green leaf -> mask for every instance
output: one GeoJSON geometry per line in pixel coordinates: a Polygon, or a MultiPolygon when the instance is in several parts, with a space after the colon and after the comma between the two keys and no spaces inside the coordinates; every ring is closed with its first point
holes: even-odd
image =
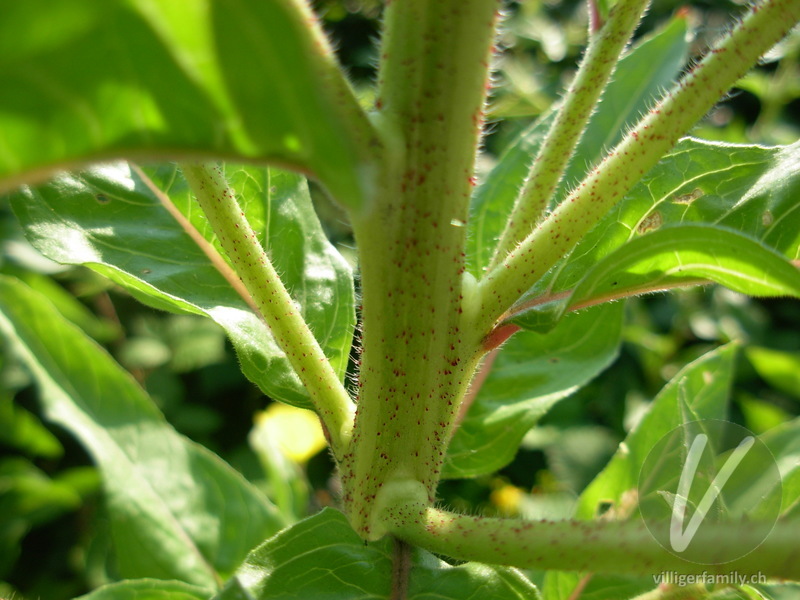
{"type": "Polygon", "coordinates": [[[79,507],[82,501],[80,494],[67,483],[52,479],[27,460],[20,458],[5,458],[0,461],[0,535],[0,578],[5,577],[13,566],[20,552],[20,542],[32,527],[52,520],[79,507]]]}
{"type": "Polygon", "coordinates": [[[475,563],[467,563],[454,568],[441,561],[437,560],[424,551],[418,551],[416,557],[417,563],[412,569],[408,596],[408,600],[538,600],[540,596],[535,586],[517,569],[499,566],[492,566],[475,563]]]}
{"type": "Polygon", "coordinates": [[[206,600],[209,592],[204,588],[187,584],[179,581],[156,580],[150,579],[138,579],[136,580],[128,580],[107,585],[100,588],[88,594],[81,596],[74,600],[206,600]]]}
{"type": "Polygon", "coordinates": [[[782,499],[781,514],[795,516],[800,514],[800,419],[794,419],[770,430],[759,436],[760,440],[764,442],[772,454],[777,464],[780,473],[782,486],[782,499]]]}
{"type": "Polygon", "coordinates": [[[0,279],[0,328],[36,378],[46,417],[71,431],[86,447],[102,473],[120,575],[131,578],[145,577],[180,580],[209,589],[215,588],[221,578],[231,573],[254,545],[283,525],[275,510],[259,492],[213,453],[177,434],[130,375],[123,371],[102,349],[61,316],[45,298],[15,280],[4,277],[0,279]]]}
{"type": "MultiPolygon", "coordinates": [[[[268,495],[284,516],[292,520],[297,520],[306,514],[309,502],[309,484],[299,463],[288,456],[280,446],[278,436],[273,433],[278,425],[269,426],[269,417],[276,412],[272,405],[272,411],[267,411],[257,414],[254,419],[254,424],[248,436],[248,444],[257,458],[265,477],[264,487],[268,495]]],[[[294,431],[290,431],[287,437],[304,441],[315,436],[302,427],[295,427],[294,431]]],[[[283,431],[291,429],[292,422],[288,418],[281,425],[283,431]]],[[[308,415],[315,419],[314,415],[308,415]]]]}
{"type": "Polygon", "coordinates": [[[777,405],[773,402],[762,400],[752,394],[745,392],[739,392],[736,397],[738,406],[742,413],[743,419],[743,423],[747,428],[755,433],[760,434],[780,425],[789,420],[792,416],[785,410],[777,405]]]}
{"type": "Polygon", "coordinates": [[[549,333],[519,332],[503,346],[491,365],[489,373],[465,418],[456,432],[448,450],[443,476],[449,478],[474,476],[495,471],[512,460],[525,433],[558,401],[568,396],[611,364],[617,355],[621,335],[624,304],[618,303],[570,315],[549,333]]]}
{"type": "Polygon", "coordinates": [[[800,271],[778,253],[740,233],[712,226],[692,224],[668,227],[632,240],[607,256],[589,270],[567,298],[521,314],[511,321],[527,329],[534,329],[555,321],[568,309],[590,305],[648,292],[659,291],[711,281],[721,284],[735,291],[754,296],[787,296],[800,297],[800,271]],[[545,314],[527,314],[543,310],[545,314]]]}
{"type": "MultiPolygon", "coordinates": [[[[272,600],[306,598],[333,600],[385,599],[391,597],[392,567],[392,542],[387,539],[367,544],[358,537],[342,514],[332,509],[325,510],[286,529],[253,551],[237,573],[213,600],[272,600]]],[[[530,600],[538,597],[535,587],[520,573],[514,569],[472,564],[450,567],[424,551],[416,550],[413,555],[407,594],[403,597],[409,600],[456,600],[486,598],[501,600],[530,600]]]]}
{"type": "MultiPolygon", "coordinates": [[[[681,370],[660,392],[641,421],[629,434],[607,466],[584,491],[578,501],[576,517],[588,519],[595,518],[599,506],[608,507],[614,518],[625,519],[637,509],[636,489],[641,468],[653,445],[674,428],[688,421],[699,419],[723,419],[726,413],[736,354],[736,346],[729,345],[708,353],[681,370]]],[[[624,599],[652,588],[654,584],[652,578],[617,577],[593,577],[579,596],[594,599],[624,599]]],[[[545,578],[545,600],[564,600],[573,596],[581,580],[580,576],[573,573],[549,572],[545,578]]]]}
{"type": "Polygon", "coordinates": [[[735,345],[728,345],[708,353],[683,368],[661,391],[652,403],[647,413],[626,438],[615,455],[606,467],[584,491],[580,498],[576,511],[576,517],[587,519],[595,518],[598,506],[609,505],[618,518],[623,518],[636,508],[635,491],[642,466],[651,449],[666,434],[683,423],[700,419],[725,419],[737,348],[735,345]]]}
{"type": "Polygon", "coordinates": [[[616,294],[618,288],[634,293],[652,288],[683,286],[698,279],[715,281],[737,292],[754,296],[789,296],[800,297],[800,271],[779,254],[746,236],[712,226],[698,225],[684,225],[667,228],[631,241],[595,266],[578,284],[569,302],[573,306],[616,294]]]}
{"type": "Polygon", "coordinates": [[[47,458],[57,458],[63,454],[63,448],[57,438],[48,430],[44,426],[34,414],[21,407],[16,405],[12,398],[4,392],[0,392],[0,442],[4,444],[18,449],[32,456],[39,456],[47,458]]]}
{"type": "Polygon", "coordinates": [[[712,224],[744,235],[791,260],[800,260],[800,212],[796,198],[800,190],[800,142],[791,146],[771,148],[714,143],[688,138],[682,141],[579,243],[572,253],[540,280],[527,294],[521,304],[539,302],[571,292],[594,266],[625,244],[670,225],[712,224]]]}
{"type": "MultiPolygon", "coordinates": [[[[47,257],[62,263],[85,265],[115,281],[141,300],[161,309],[207,315],[226,330],[239,356],[245,375],[271,397],[304,407],[311,407],[305,390],[264,323],[232,287],[195,241],[166,209],[133,168],[121,163],[101,166],[76,174],[63,174],[39,187],[25,187],[12,198],[12,205],[31,243],[47,257]]],[[[275,264],[315,335],[340,376],[344,377],[355,320],[352,277],[350,267],[328,242],[313,211],[306,183],[300,176],[265,168],[228,168],[255,231],[275,259],[275,264]]],[[[165,167],[152,171],[154,181],[174,197],[175,205],[207,242],[215,242],[212,232],[175,167],[165,167]]]]}
{"type": "Polygon", "coordinates": [[[788,582],[783,583],[754,583],[744,587],[753,593],[751,597],[766,600],[795,600],[800,594],[800,583],[788,582]]]}
{"type": "Polygon", "coordinates": [[[0,187],[10,188],[61,166],[116,157],[155,157],[187,158],[207,155],[274,161],[316,175],[340,201],[356,205],[362,200],[367,144],[374,140],[372,128],[335,63],[303,3],[235,0],[96,2],[92,0],[33,0],[6,7],[0,27],[0,81],[5,92],[0,99],[0,187]]]}
{"type": "MultiPolygon", "coordinates": [[[[30,287],[46,296],[66,318],[78,326],[91,337],[101,343],[107,343],[119,337],[121,332],[119,324],[94,314],[68,290],[50,277],[39,273],[10,265],[3,265],[2,273],[6,275],[16,277],[30,287]]],[[[20,242],[28,246],[27,242],[22,238],[22,229],[20,228],[20,242]]],[[[16,221],[10,214],[9,219],[16,221]]],[[[30,249],[32,253],[37,251],[30,249]]]]}
{"type": "Polygon", "coordinates": [[[759,347],[747,347],[746,355],[758,374],[766,381],[777,389],[795,398],[800,399],[800,353],[793,353],[759,347]]]}
{"type": "Polygon", "coordinates": [[[654,587],[653,578],[617,575],[595,574],[588,576],[580,573],[555,571],[549,571],[545,574],[543,588],[543,600],[571,600],[575,598],[576,587],[581,586],[580,600],[630,600],[654,587]]]}
{"type": "MultiPolygon", "coordinates": [[[[675,79],[685,64],[688,50],[687,27],[685,18],[676,18],[654,36],[641,42],[620,60],[614,77],[605,91],[601,102],[588,125],[565,176],[565,181],[555,198],[563,197],[564,185],[574,185],[601,156],[603,151],[613,146],[675,79]]],[[[503,153],[493,170],[476,190],[472,202],[467,251],[471,272],[479,278],[488,264],[511,208],[515,202],[536,152],[554,117],[552,111],[522,132],[503,153]]]]}

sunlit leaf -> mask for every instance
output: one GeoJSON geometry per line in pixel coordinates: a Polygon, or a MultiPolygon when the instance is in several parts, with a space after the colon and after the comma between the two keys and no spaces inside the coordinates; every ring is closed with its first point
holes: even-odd
{"type": "Polygon", "coordinates": [[[124,578],[176,579],[212,590],[231,573],[254,545],[276,531],[283,522],[265,497],[213,453],[177,434],[130,375],[121,369],[102,349],[61,316],[45,298],[15,280],[3,277],[0,281],[0,329],[35,377],[46,417],[71,431],[88,450],[102,473],[119,571],[124,578]]]}
{"type": "MultiPolygon", "coordinates": [[[[271,397],[302,406],[310,406],[306,392],[281,349],[277,347],[265,323],[251,309],[246,300],[238,294],[194,239],[159,201],[137,172],[124,163],[96,167],[78,174],[64,174],[44,185],[24,188],[11,202],[32,244],[48,257],[61,263],[85,265],[115,281],[144,302],[163,309],[209,316],[225,329],[238,352],[244,373],[271,397]]],[[[270,168],[229,168],[241,190],[258,236],[273,256],[278,269],[325,352],[340,375],[344,376],[355,319],[351,269],[326,239],[312,207],[305,181],[300,177],[270,168]]],[[[176,197],[175,204],[208,243],[215,240],[201,212],[188,194],[186,184],[173,166],[153,171],[154,181],[176,197]]]]}
{"type": "Polygon", "coordinates": [[[208,592],[204,588],[187,584],[179,581],[156,580],[150,579],[134,579],[111,584],[102,587],[88,594],[81,596],[75,600],[207,600],[208,592]]]}
{"type": "Polygon", "coordinates": [[[794,353],[759,347],[747,347],[746,356],[761,377],[777,389],[794,397],[800,398],[800,353],[794,353]]]}
{"type": "Polygon", "coordinates": [[[794,419],[778,426],[764,433],[759,437],[767,446],[772,453],[781,475],[782,491],[783,495],[781,513],[796,518],[800,511],[800,420],[794,419]]]}
{"type": "Polygon", "coordinates": [[[213,155],[231,158],[269,160],[315,174],[342,201],[355,206],[362,202],[365,150],[374,133],[330,55],[309,26],[310,16],[302,3],[231,0],[96,2],[92,0],[32,0],[5,6],[0,27],[0,82],[5,91],[0,98],[0,188],[12,187],[60,166],[113,157],[192,157],[213,155]]]}
{"type": "MultiPolygon", "coordinates": [[[[334,600],[382,600],[392,596],[393,547],[390,539],[367,544],[361,540],[349,525],[344,515],[332,509],[325,510],[286,529],[253,551],[236,574],[213,600],[287,600],[299,598],[334,600]]],[[[538,596],[536,589],[522,574],[514,569],[469,563],[453,568],[424,551],[413,550],[405,599],[412,600],[475,600],[486,598],[497,600],[535,600],[538,596]]]]}
{"type": "Polygon", "coordinates": [[[638,424],[628,435],[611,461],[582,494],[576,512],[576,517],[588,519],[595,517],[599,508],[608,508],[619,518],[628,517],[636,507],[636,490],[641,469],[651,449],[664,435],[685,422],[700,419],[725,419],[737,347],[726,346],[709,353],[686,366],[665,386],[652,403],[647,413],[638,424]]]}
{"type": "MultiPolygon", "coordinates": [[[[740,242],[746,247],[754,248],[754,241],[790,260],[800,260],[800,205],[796,200],[800,187],[800,142],[789,147],[734,146],[687,138],[679,143],[576,247],[570,254],[529,291],[522,303],[534,303],[571,292],[595,265],[626,244],[673,225],[715,225],[746,236],[752,240],[740,242]]],[[[728,250],[729,255],[738,250],[739,242],[730,241],[736,246],[728,250]]],[[[764,294],[766,290],[754,287],[749,293],[764,294]]],[[[643,241],[637,243],[640,248],[647,244],[643,241]]],[[[670,235],[662,232],[661,240],[670,235]]]]}
{"type": "Polygon", "coordinates": [[[590,269],[567,297],[537,306],[515,318],[513,322],[525,328],[535,329],[556,322],[565,310],[649,292],[666,290],[710,281],[722,284],[735,291],[754,296],[787,296],[800,297],[800,271],[779,254],[756,241],[737,232],[706,225],[692,224],[668,227],[633,240],[611,253],[590,269]]]}

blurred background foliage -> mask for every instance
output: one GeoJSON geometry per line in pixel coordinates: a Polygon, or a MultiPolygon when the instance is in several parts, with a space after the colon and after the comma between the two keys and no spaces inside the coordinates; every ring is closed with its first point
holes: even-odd
{"type": "MultiPolygon", "coordinates": [[[[516,459],[498,474],[467,480],[444,481],[439,489],[442,501],[454,509],[541,517],[562,515],[601,468],[659,390],[681,367],[717,345],[736,339],[742,344],[730,418],[759,433],[800,414],[800,304],[792,301],[749,299],[720,288],[707,288],[629,300],[622,352],[612,367],[574,395],[558,404],[525,439],[516,459]]],[[[61,312],[102,345],[145,387],[177,430],[215,451],[261,487],[291,521],[336,502],[337,484],[320,429],[312,415],[271,402],[241,376],[233,351],[220,329],[206,318],[165,314],[141,305],[112,284],[87,269],[62,267],[43,258],[26,243],[5,200],[0,199],[0,272],[18,276],[51,299],[61,312]]],[[[96,472],[83,449],[69,435],[41,420],[30,377],[14,357],[0,350],[0,597],[68,599],[115,578],[109,555],[110,540],[96,472]]],[[[489,105],[490,122],[481,169],[488,169],[505,144],[553,104],[575,70],[586,40],[585,3],[572,0],[510,2],[499,46],[495,89],[489,105]]],[[[796,32],[768,56],[692,133],[700,137],[730,142],[787,143],[797,140],[800,127],[800,36],[796,32]]],[[[319,0],[314,3],[366,107],[370,105],[382,3],[375,0],[319,0]]],[[[745,7],[739,2],[704,0],[686,8],[676,0],[655,0],[638,35],[645,35],[681,10],[696,31],[692,52],[696,55],[745,7]]],[[[338,210],[317,192],[316,205],[328,233],[346,257],[353,259],[351,231],[338,210]]]]}

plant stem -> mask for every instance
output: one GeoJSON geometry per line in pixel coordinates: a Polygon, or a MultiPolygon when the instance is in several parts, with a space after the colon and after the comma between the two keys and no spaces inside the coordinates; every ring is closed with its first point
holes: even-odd
{"type": "Polygon", "coordinates": [[[334,454],[340,457],[348,447],[353,419],[353,403],[301,314],[298,307],[284,286],[236,200],[219,167],[199,164],[185,164],[181,167],[185,177],[235,270],[276,340],[308,391],[317,412],[329,436],[334,454]]]}
{"type": "Polygon", "coordinates": [[[359,252],[362,281],[363,354],[359,378],[359,399],[352,448],[341,465],[345,507],[354,529],[367,539],[379,539],[385,532],[373,509],[387,483],[406,485],[424,500],[432,501],[458,406],[478,361],[480,336],[473,326],[464,288],[464,261],[465,231],[476,151],[481,132],[499,0],[404,0],[389,3],[386,9],[375,120],[384,131],[392,132],[396,143],[392,161],[386,163],[381,192],[369,211],[351,216],[359,252]]]}
{"type": "Polygon", "coordinates": [[[390,600],[407,600],[409,581],[412,565],[412,548],[404,541],[394,538],[393,543],[392,570],[392,588],[390,600]]]}
{"type": "Polygon", "coordinates": [[[740,524],[705,524],[692,541],[694,548],[703,548],[704,564],[687,561],[662,548],[642,521],[527,521],[515,519],[484,518],[455,514],[413,502],[404,504],[403,496],[397,496],[398,504],[385,506],[382,514],[389,532],[404,540],[431,551],[459,559],[527,568],[653,575],[666,570],[682,574],[708,574],[737,572],[742,575],[761,573],[767,577],[800,578],[800,549],[793,528],[777,527],[760,543],[773,526],[758,523],[740,524]],[[730,547],[759,547],[746,556],[731,562],[715,564],[715,556],[719,556],[730,547]]]}
{"type": "Polygon", "coordinates": [[[487,330],[544,274],[575,247],[580,240],[660,159],[766,51],[782,38],[800,18],[800,0],[766,0],[754,8],[734,30],[710,51],[704,59],[622,140],[552,214],[479,283],[480,308],[479,325],[487,330]]]}
{"type": "Polygon", "coordinates": [[[530,233],[546,210],[582,135],[592,112],[599,100],[624,49],[650,0],[621,0],[613,8],[606,23],[599,32],[591,32],[589,47],[559,111],[531,166],[530,172],[497,246],[489,268],[493,268],[523,239],[530,233]]]}

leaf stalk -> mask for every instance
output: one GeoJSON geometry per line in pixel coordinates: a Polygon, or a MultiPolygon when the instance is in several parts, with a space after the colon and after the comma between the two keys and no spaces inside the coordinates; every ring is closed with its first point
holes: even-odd
{"type": "Polygon", "coordinates": [[[650,0],[622,0],[615,5],[605,23],[598,32],[590,31],[590,42],[584,59],[564,99],[563,103],[532,164],[529,173],[489,265],[490,269],[496,267],[515,246],[530,233],[544,213],[584,132],[590,116],[600,99],[624,49],[650,0]]]}
{"type": "Polygon", "coordinates": [[[352,428],[354,406],[347,392],[301,314],[299,307],[283,284],[241,209],[220,168],[203,164],[182,164],[182,171],[224,250],[262,317],[307,390],[330,439],[334,454],[340,458],[348,447],[352,428]]]}
{"type": "Polygon", "coordinates": [[[559,206],[499,264],[480,280],[478,293],[481,304],[479,318],[480,326],[487,330],[539,279],[574,248],[583,237],[675,144],[758,59],[785,35],[800,18],[800,0],[766,0],[758,5],[691,70],[587,176],[559,206]]]}
{"type": "Polygon", "coordinates": [[[800,553],[794,529],[755,522],[733,526],[729,523],[705,524],[692,541],[694,547],[702,550],[705,564],[688,561],[664,549],[642,521],[529,521],[517,519],[487,518],[463,515],[413,503],[404,503],[399,496],[400,503],[385,506],[382,515],[389,531],[399,538],[433,552],[459,559],[543,570],[585,571],[642,575],[655,575],[663,571],[672,571],[679,574],[721,574],[735,572],[741,575],[757,575],[795,579],[800,578],[800,553]],[[749,554],[730,563],[714,560],[730,547],[759,547],[749,554]]]}

